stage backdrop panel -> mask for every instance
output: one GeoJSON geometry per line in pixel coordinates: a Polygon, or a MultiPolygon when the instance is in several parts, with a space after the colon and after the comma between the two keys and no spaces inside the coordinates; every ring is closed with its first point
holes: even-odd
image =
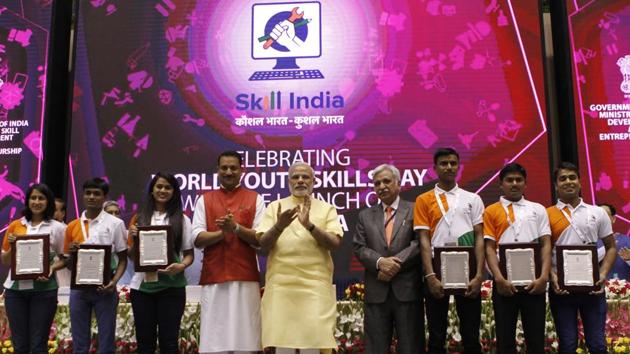
{"type": "MultiPolygon", "coordinates": [[[[43,156],[41,141],[41,134],[44,123],[45,90],[49,41],[49,33],[52,1],[4,1],[0,2],[0,231],[3,235],[10,221],[21,216],[25,198],[24,192],[30,184],[39,181],[41,173],[41,160],[43,156]]],[[[8,270],[0,265],[0,279],[4,279],[8,270]]]]}
{"type": "Polygon", "coordinates": [[[152,172],[169,171],[178,175],[187,212],[192,212],[195,201],[201,191],[218,188],[215,174],[217,153],[229,149],[244,152],[246,170],[241,184],[260,192],[268,202],[287,195],[287,168],[296,159],[311,163],[316,171],[315,196],[336,205],[346,232],[342,248],[335,253],[336,278],[358,277],[363,268],[351,256],[351,242],[358,210],[377,201],[369,183],[372,170],[381,163],[394,163],[402,172],[403,197],[411,200],[435,184],[432,155],[437,147],[452,146],[461,153],[460,187],[481,193],[487,204],[497,200],[497,172],[507,161],[518,160],[530,170],[528,198],[547,204],[550,197],[539,9],[538,1],[315,1],[293,2],[263,1],[157,1],[82,2],[80,9],[73,112],[71,167],[71,215],[76,215],[81,183],[90,176],[106,176],[112,184],[111,198],[120,201],[127,219],[136,211],[152,172]],[[286,71],[298,68],[298,77],[286,77],[286,71]]]}
{"type": "Polygon", "coordinates": [[[630,233],[630,43],[627,39],[630,34],[630,0],[599,0],[587,2],[567,2],[567,9],[570,39],[573,53],[573,76],[576,123],[579,146],[580,168],[582,175],[583,198],[590,203],[610,203],[616,207],[619,221],[614,228],[619,232],[630,233]]]}
{"type": "Polygon", "coordinates": [[[12,219],[18,216],[24,204],[24,191],[29,184],[39,180],[42,153],[41,144],[41,136],[45,95],[46,70],[51,8],[51,1],[30,1],[26,3],[19,1],[0,1],[0,221],[0,229],[4,230],[12,219]]]}

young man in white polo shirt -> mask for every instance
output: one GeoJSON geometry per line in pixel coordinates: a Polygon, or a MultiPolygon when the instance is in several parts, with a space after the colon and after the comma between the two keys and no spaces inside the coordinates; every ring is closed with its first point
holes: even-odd
{"type": "Polygon", "coordinates": [[[605,248],[605,255],[599,267],[600,279],[596,284],[600,290],[589,293],[570,293],[559,288],[555,266],[551,271],[552,290],[549,295],[550,306],[559,339],[558,354],[575,353],[578,345],[578,312],[583,324],[587,348],[591,354],[602,354],[607,353],[605,334],[605,326],[607,306],[605,296],[604,282],[615,260],[616,254],[616,248],[610,220],[605,211],[600,207],[584,203],[580,196],[581,188],[577,166],[564,161],[558,168],[554,170],[553,177],[558,200],[556,205],[547,208],[551,229],[552,242],[554,246],[559,245],[575,245],[594,244],[601,238],[605,248]]]}
{"type": "Polygon", "coordinates": [[[477,267],[475,276],[469,283],[464,296],[456,295],[455,300],[460,321],[460,331],[465,353],[481,353],[479,338],[481,307],[480,289],[484,274],[484,260],[483,221],[482,217],[484,206],[480,196],[457,187],[456,178],[459,167],[459,155],[453,148],[440,148],[434,154],[434,167],[439,180],[434,189],[417,196],[414,212],[414,228],[419,234],[423,267],[425,272],[426,312],[429,332],[428,353],[445,353],[446,334],[447,335],[449,296],[445,296],[442,284],[436,277],[436,270],[433,266],[433,247],[446,246],[474,246],[477,267]]]}
{"type": "Polygon", "coordinates": [[[516,330],[517,320],[520,313],[524,331],[527,353],[535,354],[544,352],[546,303],[545,294],[551,263],[551,247],[549,222],[544,205],[526,200],[523,196],[526,185],[527,172],[519,163],[511,163],[504,166],[499,174],[500,186],[502,193],[499,201],[487,207],[484,212],[484,230],[486,257],[487,263],[494,277],[493,303],[496,325],[497,353],[516,353],[516,330]],[[520,291],[501,273],[497,253],[500,244],[531,243],[536,242],[540,244],[541,276],[520,291]]]}
{"type": "Polygon", "coordinates": [[[68,224],[65,235],[64,244],[64,253],[69,257],[72,252],[77,249],[79,244],[96,244],[112,246],[112,262],[111,267],[112,277],[109,283],[99,286],[97,290],[71,290],[69,305],[72,337],[73,341],[73,353],[86,354],[90,351],[91,336],[90,332],[92,311],[96,314],[96,318],[98,330],[98,354],[115,354],[115,329],[118,300],[117,283],[124,273],[127,262],[127,239],[125,226],[123,221],[103,211],[102,207],[109,191],[109,184],[101,178],[93,178],[85,182],[83,186],[83,202],[86,209],[79,218],[68,224]]]}

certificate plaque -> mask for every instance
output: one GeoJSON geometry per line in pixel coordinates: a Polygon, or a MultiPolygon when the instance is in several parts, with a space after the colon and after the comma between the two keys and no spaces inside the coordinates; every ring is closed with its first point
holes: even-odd
{"type": "Polygon", "coordinates": [[[108,284],[111,279],[111,245],[81,244],[76,252],[72,253],[71,289],[94,289],[100,286],[108,284]]]}
{"type": "Polygon", "coordinates": [[[50,234],[39,234],[37,235],[31,235],[17,236],[15,242],[11,244],[11,280],[32,280],[42,276],[48,277],[50,270],[50,263],[49,259],[50,251],[50,234]]]}
{"type": "Polygon", "coordinates": [[[462,246],[458,247],[434,247],[434,267],[437,278],[441,281],[445,295],[461,295],[465,294],[469,281],[476,275],[476,261],[474,251],[474,247],[470,246],[462,246]]]}
{"type": "Polygon", "coordinates": [[[584,293],[599,290],[595,284],[599,281],[599,268],[596,245],[558,245],[556,248],[556,259],[558,282],[560,289],[568,291],[572,293],[584,293]]]}
{"type": "Polygon", "coordinates": [[[513,243],[511,244],[499,244],[499,256],[500,260],[499,264],[503,277],[512,283],[517,289],[522,290],[540,276],[541,272],[540,247],[539,243],[513,243]]]}
{"type": "Polygon", "coordinates": [[[164,226],[138,226],[138,232],[134,237],[134,268],[136,272],[155,272],[160,269],[163,269],[174,262],[173,238],[171,228],[168,224],[164,226]]]}

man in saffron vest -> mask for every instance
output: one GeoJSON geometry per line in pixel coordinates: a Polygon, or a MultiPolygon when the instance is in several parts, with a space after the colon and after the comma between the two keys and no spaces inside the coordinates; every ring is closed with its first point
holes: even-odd
{"type": "Polygon", "coordinates": [[[218,160],[218,177],[220,184],[220,189],[204,193],[196,202],[193,219],[193,234],[195,246],[204,250],[200,282],[202,286],[201,305],[200,353],[255,352],[261,350],[260,333],[260,302],[259,273],[255,249],[258,245],[253,229],[260,219],[264,210],[264,201],[260,195],[241,186],[240,181],[242,173],[242,156],[236,151],[227,151],[220,154],[218,160]]]}
{"type": "Polygon", "coordinates": [[[330,353],[336,346],[334,335],[337,314],[335,291],[332,283],[333,271],[333,263],[330,251],[339,247],[343,233],[335,207],[312,196],[314,173],[312,167],[303,162],[296,162],[289,169],[289,186],[291,196],[271,203],[256,230],[262,248],[269,251],[267,266],[265,290],[262,301],[262,347],[276,347],[276,354],[294,354],[298,348],[301,354],[330,353]]]}

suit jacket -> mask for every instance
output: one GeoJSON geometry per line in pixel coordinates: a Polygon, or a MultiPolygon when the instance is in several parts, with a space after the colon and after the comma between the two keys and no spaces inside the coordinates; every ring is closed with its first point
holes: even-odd
{"type": "Polygon", "coordinates": [[[385,217],[382,204],[377,204],[360,212],[353,241],[354,253],[365,268],[365,303],[381,303],[386,301],[390,288],[398,301],[413,301],[421,299],[422,271],[419,242],[413,230],[413,212],[414,204],[401,199],[395,216],[391,242],[389,248],[385,239],[384,222],[385,217]],[[381,257],[390,257],[395,256],[402,260],[401,270],[388,283],[377,279],[378,271],[376,267],[377,260],[381,257]]]}

